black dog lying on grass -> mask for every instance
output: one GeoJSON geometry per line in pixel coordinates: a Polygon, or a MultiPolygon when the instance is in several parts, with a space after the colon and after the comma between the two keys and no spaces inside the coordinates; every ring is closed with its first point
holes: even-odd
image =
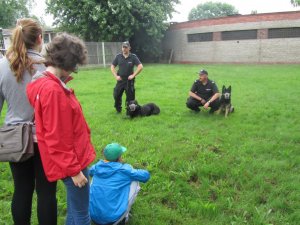
{"type": "Polygon", "coordinates": [[[157,105],[153,103],[149,103],[141,106],[141,104],[140,106],[136,100],[131,100],[133,101],[129,101],[127,108],[127,115],[131,117],[132,118],[139,116],[145,116],[156,115],[160,113],[160,109],[157,105]]]}

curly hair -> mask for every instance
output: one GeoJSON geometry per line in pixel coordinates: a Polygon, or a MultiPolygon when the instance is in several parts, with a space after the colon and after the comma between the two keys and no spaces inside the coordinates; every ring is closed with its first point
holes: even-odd
{"type": "Polygon", "coordinates": [[[52,66],[57,67],[66,71],[75,71],[78,64],[83,65],[87,63],[87,50],[85,45],[83,41],[77,37],[67,33],[60,33],[55,36],[51,42],[47,45],[46,50],[45,62],[46,66],[52,66]]]}
{"type": "Polygon", "coordinates": [[[43,62],[36,62],[29,58],[27,54],[27,49],[33,49],[36,45],[38,36],[42,34],[42,28],[40,24],[36,20],[29,18],[24,18],[18,20],[15,28],[12,33],[12,43],[7,51],[6,56],[10,63],[10,67],[16,76],[17,82],[21,82],[25,70],[29,71],[32,76],[34,72],[33,64],[37,63],[41,63],[43,62]]]}

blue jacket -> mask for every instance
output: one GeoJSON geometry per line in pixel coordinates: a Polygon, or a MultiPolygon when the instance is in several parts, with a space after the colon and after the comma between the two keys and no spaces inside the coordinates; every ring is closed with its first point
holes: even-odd
{"type": "Polygon", "coordinates": [[[139,169],[133,169],[131,165],[118,162],[108,162],[101,160],[90,168],[89,175],[93,178],[91,183],[90,194],[90,214],[93,221],[97,223],[104,224],[114,222],[119,219],[122,215],[127,209],[128,204],[128,200],[131,182],[134,181],[146,182],[150,179],[150,174],[148,171],[139,169]]]}

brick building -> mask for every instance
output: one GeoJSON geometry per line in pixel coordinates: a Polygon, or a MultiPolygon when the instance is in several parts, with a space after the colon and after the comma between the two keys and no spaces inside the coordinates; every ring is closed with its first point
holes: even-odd
{"type": "Polygon", "coordinates": [[[164,53],[172,51],[172,62],[179,63],[300,63],[300,11],[294,11],[290,12],[282,12],[247,15],[240,15],[217,18],[213,19],[199,20],[171,24],[166,34],[163,44],[164,53]]]}

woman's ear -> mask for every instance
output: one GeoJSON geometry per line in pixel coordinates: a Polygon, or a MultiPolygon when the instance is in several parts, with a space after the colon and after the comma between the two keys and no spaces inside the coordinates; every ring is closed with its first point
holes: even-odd
{"type": "Polygon", "coordinates": [[[39,34],[36,40],[36,46],[35,47],[38,52],[41,52],[43,47],[43,41],[42,34],[39,34]]]}
{"type": "Polygon", "coordinates": [[[38,45],[42,45],[43,43],[43,41],[42,34],[39,34],[37,38],[37,43],[38,45]]]}

